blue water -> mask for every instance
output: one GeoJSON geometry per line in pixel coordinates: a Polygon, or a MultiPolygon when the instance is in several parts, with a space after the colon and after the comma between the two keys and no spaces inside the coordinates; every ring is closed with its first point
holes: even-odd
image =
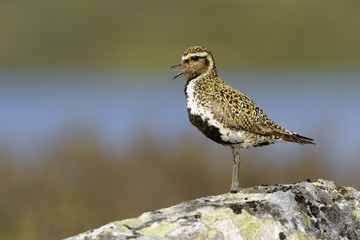
{"type": "MultiPolygon", "coordinates": [[[[63,72],[0,72],[0,148],[15,153],[24,160],[44,147],[66,131],[82,129],[91,131],[99,137],[101,144],[105,147],[120,149],[127,147],[143,137],[143,133],[154,135],[154,143],[159,139],[174,139],[186,132],[198,139],[204,139],[188,122],[184,95],[185,78],[171,79],[173,72],[166,70],[162,73],[140,74],[135,73],[63,72]]],[[[334,163],[344,162],[344,159],[350,162],[358,161],[360,153],[358,140],[360,112],[360,71],[340,70],[327,70],[309,71],[291,70],[283,71],[233,70],[219,75],[231,85],[245,92],[276,122],[285,127],[317,140],[318,148],[326,151],[334,163]]],[[[271,151],[300,151],[294,144],[290,144],[285,147],[273,146],[271,151]]]]}

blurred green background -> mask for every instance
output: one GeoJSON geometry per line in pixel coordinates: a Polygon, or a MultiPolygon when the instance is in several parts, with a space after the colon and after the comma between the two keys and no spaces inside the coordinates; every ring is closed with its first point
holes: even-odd
{"type": "Polygon", "coordinates": [[[360,90],[360,1],[314,1],[188,1],[120,1],[66,0],[34,1],[0,1],[0,239],[58,239],[71,236],[115,220],[138,216],[143,212],[165,207],[190,199],[227,192],[230,186],[232,159],[230,150],[205,138],[188,122],[183,91],[186,79],[170,80],[175,73],[168,67],[179,62],[183,51],[191,45],[202,45],[213,51],[220,76],[233,86],[242,90],[255,100],[274,121],[287,128],[316,139],[317,146],[298,146],[294,144],[281,144],[244,151],[241,169],[241,186],[247,187],[259,184],[289,183],[321,178],[333,180],[338,184],[360,188],[358,173],[360,168],[358,133],[360,90]]]}

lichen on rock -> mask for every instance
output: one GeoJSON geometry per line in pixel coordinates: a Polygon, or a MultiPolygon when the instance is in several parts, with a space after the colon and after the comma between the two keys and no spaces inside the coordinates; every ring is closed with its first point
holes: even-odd
{"type": "Polygon", "coordinates": [[[132,218],[114,222],[93,230],[68,238],[68,240],[135,239],[151,240],[160,239],[299,239],[360,239],[360,192],[353,188],[337,186],[332,182],[320,179],[316,182],[305,182],[293,184],[283,184],[272,186],[259,186],[251,188],[241,189],[237,194],[229,193],[216,196],[205,197],[185,202],[166,208],[151,212],[147,212],[136,218],[132,218]]]}

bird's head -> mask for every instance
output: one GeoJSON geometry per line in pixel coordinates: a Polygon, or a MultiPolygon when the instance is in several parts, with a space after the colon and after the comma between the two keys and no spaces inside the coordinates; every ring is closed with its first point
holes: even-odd
{"type": "Polygon", "coordinates": [[[214,59],[210,51],[203,47],[199,46],[194,46],[186,49],[182,56],[181,63],[180,63],[171,67],[172,68],[180,66],[184,68],[172,79],[174,79],[183,74],[190,80],[195,78],[201,75],[205,75],[211,73],[209,72],[215,71],[215,64],[214,59]]]}

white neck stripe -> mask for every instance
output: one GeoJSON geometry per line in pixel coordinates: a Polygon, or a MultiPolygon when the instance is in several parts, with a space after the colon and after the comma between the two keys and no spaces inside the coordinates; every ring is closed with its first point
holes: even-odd
{"type": "Polygon", "coordinates": [[[182,56],[182,60],[185,60],[190,58],[194,56],[203,57],[205,57],[209,55],[207,52],[198,52],[200,53],[195,53],[187,54],[186,56],[182,56]]]}

